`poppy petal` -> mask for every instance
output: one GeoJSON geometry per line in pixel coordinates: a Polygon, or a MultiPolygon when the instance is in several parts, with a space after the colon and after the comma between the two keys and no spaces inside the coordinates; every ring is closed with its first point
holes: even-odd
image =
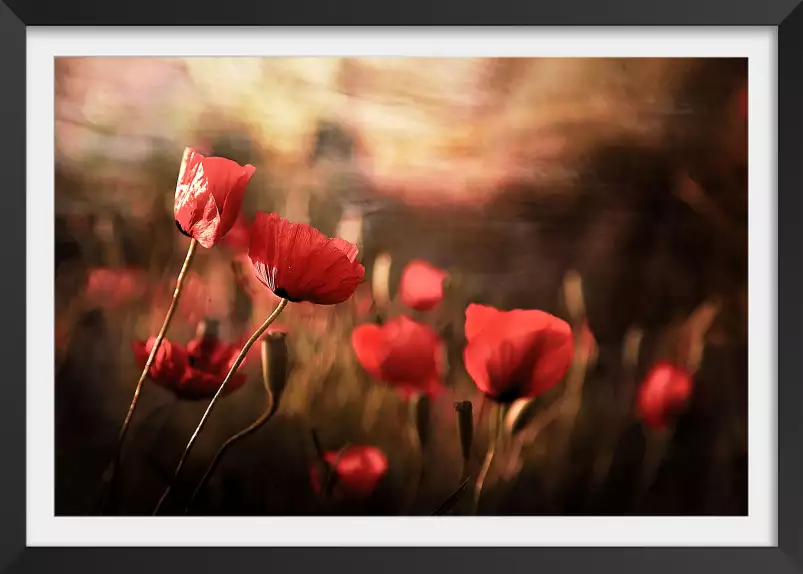
{"type": "Polygon", "coordinates": [[[500,315],[500,311],[490,306],[482,305],[473,303],[467,306],[465,317],[465,336],[467,341],[469,341],[485,329],[500,315]]]}
{"type": "Polygon", "coordinates": [[[348,243],[341,239],[330,239],[315,228],[304,224],[291,223],[275,214],[257,213],[252,232],[249,253],[256,277],[277,295],[293,302],[307,301],[315,304],[328,305],[340,303],[348,299],[364,279],[364,267],[355,261],[357,252],[355,246],[348,247],[348,243]]]}
{"type": "Polygon", "coordinates": [[[185,148],[179,172],[174,203],[174,217],[178,227],[184,234],[194,238],[204,247],[208,248],[213,245],[231,229],[239,212],[245,190],[255,170],[251,165],[241,166],[232,160],[214,157],[206,158],[191,148],[185,148]]]}
{"type": "Polygon", "coordinates": [[[382,375],[380,368],[385,353],[384,338],[381,327],[372,323],[357,325],[352,331],[351,340],[355,355],[358,361],[366,372],[373,377],[380,380],[382,375]]]}

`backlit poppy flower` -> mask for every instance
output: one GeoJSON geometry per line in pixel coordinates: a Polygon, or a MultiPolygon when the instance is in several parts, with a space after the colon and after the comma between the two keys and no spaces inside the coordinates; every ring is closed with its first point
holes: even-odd
{"type": "MultiPolygon", "coordinates": [[[[372,446],[352,446],[347,448],[342,452],[328,452],[324,453],[324,460],[332,473],[332,493],[337,498],[363,498],[371,495],[387,472],[389,466],[387,458],[381,450],[372,446]]],[[[324,486],[318,466],[313,466],[310,471],[310,477],[313,488],[317,494],[321,494],[324,486]]]]}
{"type": "Polygon", "coordinates": [[[574,352],[572,331],[568,323],[548,313],[536,310],[524,310],[502,311],[484,305],[470,304],[466,311],[465,333],[467,342],[464,352],[465,367],[479,389],[490,398],[499,402],[507,403],[523,397],[535,397],[557,385],[563,379],[571,364],[574,352]]]}
{"type": "Polygon", "coordinates": [[[257,213],[251,232],[249,255],[256,276],[278,296],[293,302],[305,301],[321,305],[331,305],[343,302],[351,296],[364,278],[364,266],[356,261],[357,247],[340,238],[330,238],[309,225],[292,223],[275,214],[257,213]]]}
{"type": "Polygon", "coordinates": [[[405,268],[400,279],[399,294],[403,303],[413,309],[420,311],[428,311],[433,309],[443,300],[444,292],[443,283],[447,276],[445,272],[421,260],[413,260],[405,268]]]}
{"type": "Polygon", "coordinates": [[[672,418],[676,414],[687,404],[692,392],[692,377],[684,370],[668,362],[661,362],[652,368],[639,388],[637,399],[637,406],[638,414],[647,425],[654,428],[663,428],[667,426],[672,418]]]}
{"type": "MultiPolygon", "coordinates": [[[[211,398],[216,393],[238,354],[240,349],[234,345],[223,342],[213,336],[193,338],[186,346],[163,339],[149,372],[149,377],[158,385],[172,392],[181,399],[200,399],[211,398]]],[[[145,343],[136,340],[132,345],[136,359],[141,368],[144,368],[156,338],[152,337],[145,343]]],[[[230,394],[244,385],[246,381],[245,375],[235,375],[227,385],[224,394],[230,394]]]]}
{"type": "Polygon", "coordinates": [[[233,226],[240,211],[245,190],[256,169],[251,165],[241,166],[232,160],[218,157],[205,157],[189,147],[184,151],[176,188],[174,207],[174,219],[179,230],[184,234],[197,240],[200,245],[209,248],[221,239],[233,226]]]}
{"type": "Polygon", "coordinates": [[[427,325],[416,322],[405,316],[399,316],[388,321],[381,325],[370,323],[359,325],[353,329],[351,339],[356,358],[368,374],[374,378],[392,385],[405,395],[418,393],[435,394],[440,390],[444,344],[435,331],[427,325]]]}

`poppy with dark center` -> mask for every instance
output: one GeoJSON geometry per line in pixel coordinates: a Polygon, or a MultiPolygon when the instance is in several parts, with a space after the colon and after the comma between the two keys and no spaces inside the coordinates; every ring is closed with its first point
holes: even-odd
{"type": "Polygon", "coordinates": [[[648,426],[658,429],[666,428],[677,414],[688,404],[692,391],[692,377],[688,372],[668,362],[662,362],[655,365],[650,371],[639,388],[637,399],[637,406],[638,414],[648,426]]]}
{"type": "Polygon", "coordinates": [[[430,326],[415,321],[405,316],[399,316],[380,325],[369,323],[359,325],[353,329],[351,339],[356,358],[368,374],[375,379],[392,385],[404,395],[408,397],[417,393],[433,395],[441,390],[441,380],[444,343],[430,326]]]}
{"type": "Polygon", "coordinates": [[[309,225],[292,223],[282,218],[277,213],[257,213],[251,232],[249,254],[255,274],[259,280],[278,296],[292,302],[308,302],[320,305],[333,305],[347,301],[364,279],[364,266],[355,260],[358,252],[356,246],[340,238],[330,238],[309,225]]]}
{"type": "Polygon", "coordinates": [[[444,281],[448,274],[423,260],[413,260],[405,268],[400,279],[399,294],[402,301],[405,305],[418,311],[430,311],[440,304],[444,296],[444,281]]]}
{"type": "Polygon", "coordinates": [[[207,248],[211,247],[223,237],[233,226],[239,214],[246,188],[255,171],[255,167],[250,164],[243,166],[229,159],[217,157],[205,157],[189,147],[184,151],[176,188],[174,207],[174,217],[176,225],[183,234],[195,239],[201,245],[207,248]]]}
{"type": "Polygon", "coordinates": [[[327,473],[321,478],[321,470],[317,465],[310,468],[310,478],[313,489],[318,495],[322,494],[325,485],[324,481],[329,480],[329,485],[332,489],[331,493],[337,498],[364,498],[371,495],[387,472],[389,467],[388,459],[380,449],[372,446],[351,446],[340,452],[331,451],[324,453],[324,461],[327,466],[327,473]]]}
{"type": "MultiPolygon", "coordinates": [[[[239,352],[239,347],[221,341],[214,335],[195,336],[186,346],[164,339],[161,344],[149,372],[150,378],[158,385],[170,391],[181,399],[194,400],[209,398],[215,395],[239,352]]],[[[152,337],[145,343],[136,340],[132,345],[136,359],[141,368],[144,368],[156,338],[152,337]]],[[[224,394],[230,394],[243,386],[247,379],[242,375],[235,375],[224,390],[224,394]]]]}
{"type": "Polygon", "coordinates": [[[548,313],[537,310],[523,310],[501,311],[489,306],[470,304],[466,311],[465,333],[467,342],[464,352],[465,368],[481,392],[493,400],[502,403],[509,403],[520,398],[537,396],[557,385],[565,376],[572,362],[574,352],[572,331],[568,323],[548,313]]]}

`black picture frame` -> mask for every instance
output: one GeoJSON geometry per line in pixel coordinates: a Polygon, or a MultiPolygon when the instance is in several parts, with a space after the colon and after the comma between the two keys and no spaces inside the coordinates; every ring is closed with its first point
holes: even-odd
{"type": "Polygon", "coordinates": [[[803,339],[803,225],[803,9],[798,0],[678,0],[656,4],[636,0],[536,2],[497,1],[487,5],[454,1],[387,3],[353,0],[329,3],[305,0],[283,3],[254,3],[230,0],[220,7],[197,0],[141,0],[135,3],[86,0],[3,0],[0,4],[0,154],[4,219],[0,255],[6,279],[0,283],[4,322],[2,349],[4,358],[25,356],[26,242],[26,26],[134,25],[657,25],[777,26],[778,98],[778,389],[778,547],[765,548],[418,548],[145,548],[26,548],[26,445],[24,436],[26,404],[25,369],[21,361],[4,361],[0,439],[3,467],[0,477],[0,568],[9,573],[66,571],[126,573],[130,572],[307,571],[342,567],[384,572],[454,569],[460,572],[489,571],[502,564],[504,569],[537,568],[541,571],[581,572],[607,564],[621,572],[803,572],[803,364],[798,347],[803,339]]]}

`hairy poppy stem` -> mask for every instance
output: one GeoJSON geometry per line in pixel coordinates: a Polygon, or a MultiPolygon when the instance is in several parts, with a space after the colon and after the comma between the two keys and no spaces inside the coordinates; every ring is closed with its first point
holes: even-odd
{"type": "Polygon", "coordinates": [[[112,461],[104,474],[103,483],[103,491],[101,506],[101,515],[105,511],[113,490],[123,444],[129,429],[132,418],[145,380],[153,363],[171,322],[179,301],[187,271],[191,263],[198,244],[196,240],[191,239],[185,259],[177,278],[172,300],[167,312],[162,326],[157,336],[152,349],[135,388],[134,394],[119,434],[118,441],[112,461]]]}
{"type": "Polygon", "coordinates": [[[234,443],[242,439],[255,432],[271,419],[277,410],[278,404],[269,386],[267,378],[267,374],[263,367],[263,380],[266,392],[266,406],[264,411],[256,421],[244,429],[236,433],[224,442],[216,454],[196,488],[189,502],[185,508],[184,513],[186,516],[198,496],[205,486],[225,453],[234,443]]]}
{"type": "Polygon", "coordinates": [[[288,303],[288,299],[282,298],[276,308],[263,324],[258,328],[245,344],[238,355],[228,373],[212,399],[184,450],[176,468],[172,479],[164,491],[153,512],[152,515],[156,515],[164,503],[181,471],[186,460],[195,442],[211,412],[215,404],[229,382],[233,377],[244,360],[248,352],[253,345],[281,313],[288,303]]]}

